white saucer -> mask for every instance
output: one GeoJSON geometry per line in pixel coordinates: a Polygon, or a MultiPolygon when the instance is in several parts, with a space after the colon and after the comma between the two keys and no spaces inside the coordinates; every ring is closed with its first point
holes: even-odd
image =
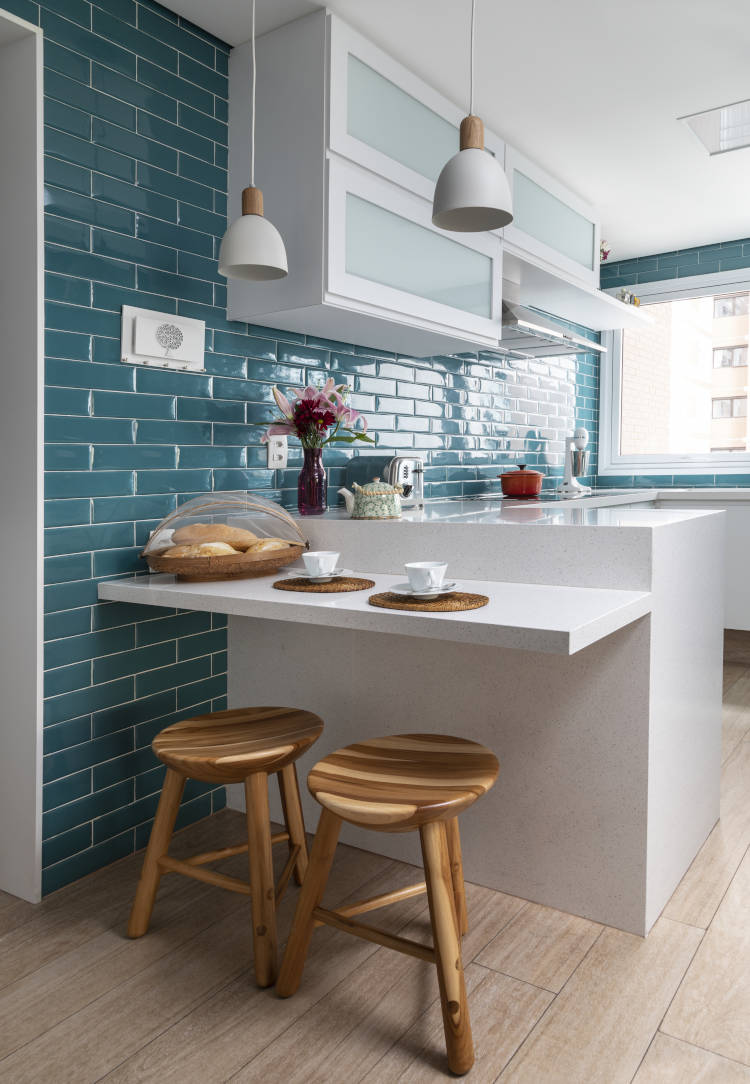
{"type": "Polygon", "coordinates": [[[337,568],[330,573],[320,576],[311,574],[305,569],[294,571],[290,573],[290,578],[301,578],[309,580],[312,583],[328,583],[334,578],[347,575],[351,575],[351,570],[343,568],[337,568]]]}
{"type": "Polygon", "coordinates": [[[444,581],[442,585],[438,588],[432,588],[425,591],[415,591],[408,582],[397,584],[389,589],[393,593],[418,600],[431,600],[453,592],[457,586],[456,581],[444,581]]]}

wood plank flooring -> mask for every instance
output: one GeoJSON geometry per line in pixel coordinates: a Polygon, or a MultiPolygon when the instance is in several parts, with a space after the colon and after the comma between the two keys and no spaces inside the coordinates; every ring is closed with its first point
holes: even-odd
{"type": "MultiPolygon", "coordinates": [[[[180,878],[164,877],[149,935],[135,942],[125,938],[125,924],[142,857],[136,854],[30,906],[0,892],[0,1080],[5,1084],[59,1084],[232,1081],[253,1084],[388,1084],[398,1081],[414,1084],[448,1079],[434,968],[324,927],[316,931],[299,994],[285,1002],[254,986],[247,899],[180,878]]],[[[727,638],[721,819],[646,940],[478,886],[467,885],[470,929],[463,946],[476,1056],[468,1081],[526,1084],[750,1084],[750,637],[735,634],[727,638]]],[[[330,906],[416,881],[413,867],[348,847],[339,847],[325,903],[330,906]]],[[[242,815],[225,811],[175,836],[174,855],[235,843],[245,832],[242,815]]],[[[425,897],[415,897],[378,913],[376,921],[393,933],[429,941],[425,897]]],[[[282,944],[291,922],[298,890],[290,887],[278,915],[282,944]]],[[[241,855],[222,864],[226,872],[244,877],[247,858],[241,855]]],[[[277,876],[286,854],[276,848],[277,876]]]]}

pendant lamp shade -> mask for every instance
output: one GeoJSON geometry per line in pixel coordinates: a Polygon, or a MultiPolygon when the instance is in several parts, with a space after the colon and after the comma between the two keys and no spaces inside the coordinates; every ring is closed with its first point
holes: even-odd
{"type": "Polygon", "coordinates": [[[474,113],[474,66],[476,15],[476,0],[471,0],[470,77],[469,115],[462,120],[460,128],[460,150],[444,166],[438,178],[434,195],[432,223],[439,228],[454,232],[483,232],[501,228],[513,221],[510,187],[503,169],[495,157],[484,150],[484,123],[474,113]]]}
{"type": "Polygon", "coordinates": [[[483,123],[479,117],[471,115],[462,120],[460,132],[460,150],[444,166],[438,178],[434,196],[432,222],[440,228],[454,232],[480,232],[504,227],[513,221],[511,192],[505,173],[496,158],[484,149],[484,134],[483,123]]]}
{"type": "Polygon", "coordinates": [[[263,217],[263,202],[261,189],[251,187],[243,191],[243,214],[230,225],[221,242],[218,264],[219,273],[229,278],[251,281],[264,281],[282,278],[288,274],[288,268],[286,250],[280,234],[273,224],[263,217]]]}
{"type": "Polygon", "coordinates": [[[221,242],[218,263],[218,272],[228,278],[252,281],[264,281],[282,278],[288,274],[287,256],[283,240],[277,229],[264,217],[263,196],[261,189],[255,186],[255,115],[256,93],[255,16],[255,0],[252,0],[252,78],[250,146],[250,186],[242,191],[242,215],[229,226],[221,242]]]}

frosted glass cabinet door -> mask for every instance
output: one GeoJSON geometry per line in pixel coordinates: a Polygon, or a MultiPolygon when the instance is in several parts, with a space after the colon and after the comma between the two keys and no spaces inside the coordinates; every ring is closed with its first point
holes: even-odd
{"type": "MultiPolygon", "coordinates": [[[[463,112],[417,77],[358,34],[335,16],[329,16],[330,42],[330,149],[431,200],[437,178],[445,162],[459,150],[459,127],[463,112]]],[[[486,133],[486,146],[503,161],[505,144],[490,133],[486,133]]]]}
{"type": "Polygon", "coordinates": [[[542,259],[560,270],[593,286],[598,286],[599,254],[599,230],[590,207],[512,148],[506,147],[505,165],[512,192],[514,221],[504,233],[506,242],[542,259]]]}
{"type": "Polygon", "coordinates": [[[432,226],[430,203],[345,162],[330,162],[328,292],[444,327],[481,336],[497,345],[501,274],[501,242],[492,234],[462,235],[448,234],[432,226]]]}
{"type": "Polygon", "coordinates": [[[457,127],[362,61],[352,52],[347,53],[347,133],[390,158],[408,167],[434,183],[446,161],[456,152],[458,137],[457,127]]]}

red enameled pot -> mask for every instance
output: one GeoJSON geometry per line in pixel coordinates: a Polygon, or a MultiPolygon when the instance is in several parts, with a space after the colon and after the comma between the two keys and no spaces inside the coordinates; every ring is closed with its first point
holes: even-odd
{"type": "Polygon", "coordinates": [[[526,468],[525,464],[520,464],[518,471],[509,471],[499,475],[503,496],[516,499],[529,499],[539,496],[542,486],[543,474],[537,471],[526,468]]]}

